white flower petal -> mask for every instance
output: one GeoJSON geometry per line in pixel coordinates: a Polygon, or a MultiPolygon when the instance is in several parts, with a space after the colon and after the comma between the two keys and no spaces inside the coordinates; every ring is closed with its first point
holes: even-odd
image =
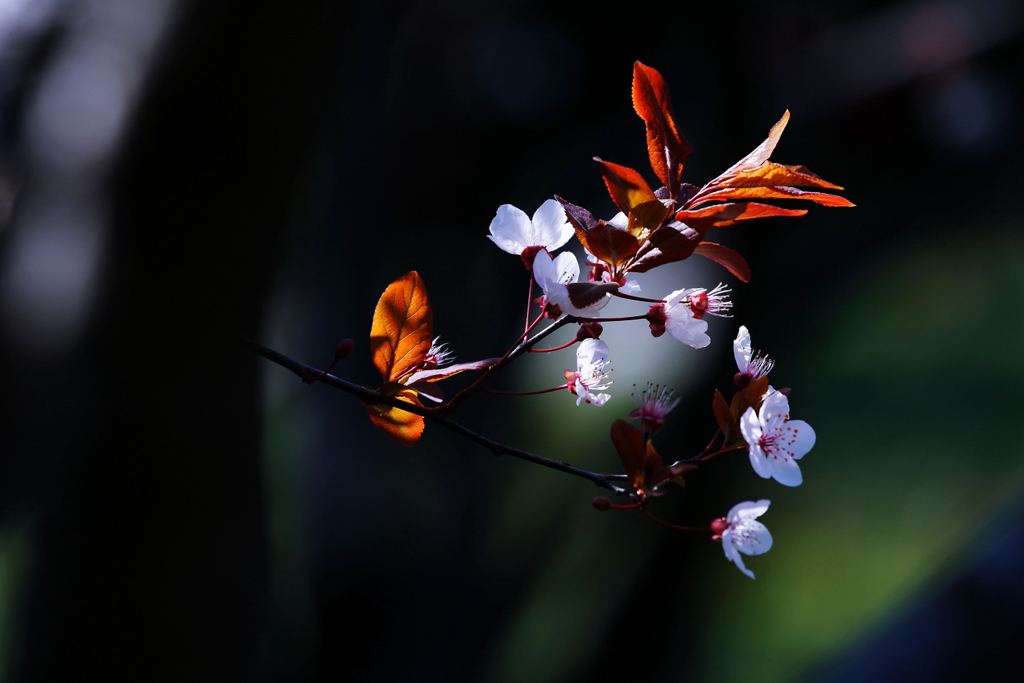
{"type": "Polygon", "coordinates": [[[761,522],[751,520],[738,525],[733,531],[732,542],[738,551],[745,554],[754,556],[762,554],[770,550],[773,540],[769,531],[761,522]]]}
{"type": "Polygon", "coordinates": [[[530,244],[530,238],[533,232],[533,225],[528,216],[521,210],[509,204],[505,204],[499,207],[489,226],[491,240],[502,250],[515,255],[520,255],[530,244]]]}
{"type": "Polygon", "coordinates": [[[628,230],[628,218],[624,213],[620,211],[611,219],[606,222],[616,228],[622,230],[628,230]]]}
{"type": "Polygon", "coordinates": [[[609,353],[609,348],[605,342],[599,339],[589,338],[581,342],[576,352],[578,363],[578,367],[581,371],[586,365],[592,365],[599,361],[606,360],[609,353]]]}
{"type": "Polygon", "coordinates": [[[795,459],[783,454],[769,454],[767,459],[771,466],[772,473],[772,477],[782,485],[794,487],[802,484],[802,474],[798,464],[795,459]]]}
{"type": "Polygon", "coordinates": [[[580,269],[576,256],[570,252],[564,252],[553,260],[553,265],[556,276],[556,282],[563,284],[575,283],[578,280],[580,269]]]}
{"type": "Polygon", "coordinates": [[[618,291],[625,294],[631,295],[635,295],[641,292],[641,288],[636,279],[627,279],[624,285],[621,286],[618,291]]]}
{"type": "Polygon", "coordinates": [[[549,199],[538,208],[533,217],[533,235],[536,239],[535,245],[543,246],[550,251],[556,250],[564,245],[574,234],[574,230],[568,221],[564,209],[555,199],[549,199]]]}
{"type": "Polygon", "coordinates": [[[740,372],[745,372],[749,365],[752,355],[752,350],[749,331],[745,326],[741,326],[735,339],[733,345],[735,361],[740,372]]]}
{"type": "Polygon", "coordinates": [[[756,519],[765,513],[770,506],[770,501],[766,499],[762,499],[755,502],[749,501],[742,502],[734,506],[727,515],[727,519],[730,523],[756,519]]]}
{"type": "Polygon", "coordinates": [[[816,440],[816,436],[814,431],[809,424],[802,420],[789,420],[783,427],[783,437],[788,444],[788,448],[793,458],[799,459],[813,448],[816,440]]]}
{"type": "Polygon", "coordinates": [[[768,394],[763,401],[759,414],[760,420],[766,432],[774,428],[779,427],[789,418],[789,407],[788,398],[785,394],[776,391],[768,394]]]}

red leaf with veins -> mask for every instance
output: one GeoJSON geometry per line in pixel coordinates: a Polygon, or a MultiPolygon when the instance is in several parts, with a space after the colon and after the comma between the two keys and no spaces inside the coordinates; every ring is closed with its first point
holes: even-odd
{"type": "Polygon", "coordinates": [[[639,240],[630,233],[601,222],[586,234],[585,246],[595,257],[609,266],[612,271],[617,271],[619,266],[635,255],[640,246],[639,240]]]}
{"type": "Polygon", "coordinates": [[[688,210],[676,212],[676,219],[691,226],[704,224],[710,222],[711,227],[724,227],[743,221],[772,216],[801,216],[807,213],[807,209],[786,209],[770,205],[751,202],[740,202],[715,205],[692,211],[688,210]]]}
{"type": "Polygon", "coordinates": [[[769,159],[777,144],[790,118],[790,114],[787,109],[783,116],[772,128],[767,139],[751,152],[712,181],[707,183],[705,187],[720,186],[730,177],[739,175],[756,169],[769,159]]]}
{"type": "Polygon", "coordinates": [[[607,162],[596,157],[593,159],[600,164],[603,177],[610,194],[617,207],[625,214],[630,214],[634,207],[647,202],[658,201],[656,196],[638,172],[630,168],[607,162]]]}
{"type": "Polygon", "coordinates": [[[729,248],[712,242],[702,242],[694,249],[694,253],[704,256],[723,266],[743,282],[749,282],[751,275],[748,264],[740,254],[729,248]]]}
{"type": "Polygon", "coordinates": [[[686,161],[693,150],[689,143],[679,131],[675,120],[667,85],[658,71],[637,61],[634,65],[632,95],[635,110],[644,121],[646,126],[648,150],[652,168],[659,179],[674,195],[678,191],[682,172],[686,161]]]}
{"type": "Polygon", "coordinates": [[[838,195],[818,192],[810,192],[787,186],[739,186],[729,187],[704,194],[688,205],[687,209],[712,201],[719,201],[735,199],[798,199],[809,200],[821,205],[836,207],[849,207],[854,205],[848,200],[838,195]]]}
{"type": "Polygon", "coordinates": [[[686,259],[690,256],[710,227],[710,223],[699,232],[688,226],[677,229],[666,226],[657,230],[642,244],[635,260],[628,268],[629,272],[641,273],[646,272],[656,267],[686,259]]]}

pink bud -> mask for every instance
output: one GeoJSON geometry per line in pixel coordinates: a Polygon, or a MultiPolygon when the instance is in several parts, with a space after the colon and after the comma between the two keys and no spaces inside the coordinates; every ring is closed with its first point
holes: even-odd
{"type": "Polygon", "coordinates": [[[688,297],[688,302],[693,313],[693,317],[698,320],[702,319],[708,310],[709,304],[707,292],[701,290],[688,297]]]}
{"type": "Polygon", "coordinates": [[[665,325],[667,321],[665,310],[663,303],[655,306],[650,307],[648,314],[646,316],[651,330],[652,336],[659,337],[665,333],[665,325]]]}
{"type": "Polygon", "coordinates": [[[730,525],[725,517],[716,519],[711,523],[710,527],[716,536],[720,536],[730,525]]]}
{"type": "Polygon", "coordinates": [[[345,358],[353,350],[355,345],[353,339],[347,338],[339,342],[335,350],[334,355],[335,361],[339,361],[345,358]]]}
{"type": "Polygon", "coordinates": [[[600,511],[604,511],[610,509],[610,503],[606,497],[598,496],[593,499],[592,504],[594,508],[600,511]]]}

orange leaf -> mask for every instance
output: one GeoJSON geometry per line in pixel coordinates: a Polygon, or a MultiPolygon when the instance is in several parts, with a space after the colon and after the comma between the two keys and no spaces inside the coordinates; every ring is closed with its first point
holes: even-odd
{"type": "Polygon", "coordinates": [[[694,249],[694,253],[704,256],[723,266],[743,282],[749,282],[751,275],[749,267],[744,258],[737,252],[727,247],[714,243],[702,242],[694,249]]]}
{"type": "Polygon", "coordinates": [[[432,313],[424,285],[417,272],[413,271],[392,282],[380,297],[375,310],[370,341],[372,360],[386,382],[398,380],[421,364],[432,344],[432,313]]]}
{"type": "MultiPolygon", "coordinates": [[[[367,405],[370,420],[392,438],[405,446],[412,446],[418,441],[424,429],[424,418],[420,415],[387,405],[379,404],[367,405]]],[[[386,386],[384,392],[416,405],[421,405],[416,396],[416,392],[410,389],[401,389],[392,395],[386,386]]]]}
{"type": "Polygon", "coordinates": [[[612,271],[616,271],[620,265],[635,255],[640,245],[636,237],[628,232],[602,222],[587,232],[585,244],[587,248],[595,257],[609,266],[612,271]]]}
{"type": "Polygon", "coordinates": [[[715,179],[705,186],[721,186],[730,178],[754,170],[768,160],[775,148],[790,118],[788,109],[782,117],[772,128],[767,139],[751,152],[715,179]]]}
{"type": "Polygon", "coordinates": [[[850,201],[840,196],[828,193],[810,192],[787,186],[733,186],[704,194],[688,205],[688,209],[710,201],[717,201],[737,199],[796,199],[809,200],[821,205],[833,207],[849,207],[854,206],[850,201]]]}
{"type": "Polygon", "coordinates": [[[595,157],[595,161],[600,164],[603,177],[610,194],[617,207],[625,214],[630,214],[633,208],[647,202],[658,201],[656,196],[638,172],[630,168],[607,162],[595,157]]]}
{"type": "Polygon", "coordinates": [[[817,187],[827,189],[842,190],[842,187],[826,181],[802,165],[785,165],[765,160],[760,166],[731,174],[724,174],[704,187],[698,195],[699,197],[710,190],[728,187],[804,186],[817,187]]]}
{"type": "Polygon", "coordinates": [[[692,149],[685,137],[680,133],[676,124],[667,85],[658,71],[637,61],[634,65],[632,95],[635,110],[645,123],[650,161],[655,174],[670,191],[670,196],[674,197],[679,187],[683,167],[692,149]]]}
{"type": "Polygon", "coordinates": [[[770,205],[751,202],[739,202],[714,205],[691,211],[681,211],[676,213],[676,219],[699,230],[701,226],[705,225],[710,222],[710,226],[717,227],[723,227],[732,225],[738,222],[773,216],[801,216],[807,213],[807,209],[786,209],[770,205]]]}

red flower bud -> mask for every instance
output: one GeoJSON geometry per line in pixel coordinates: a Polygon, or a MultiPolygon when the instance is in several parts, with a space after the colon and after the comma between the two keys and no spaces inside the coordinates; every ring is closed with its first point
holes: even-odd
{"type": "Polygon", "coordinates": [[[667,317],[665,312],[665,308],[663,304],[659,304],[650,308],[646,318],[648,320],[652,336],[659,337],[665,333],[665,325],[667,321],[667,317]]]}
{"type": "Polygon", "coordinates": [[[577,332],[576,341],[582,341],[589,338],[599,339],[603,331],[602,324],[595,322],[581,324],[577,332]]]}
{"type": "Polygon", "coordinates": [[[598,496],[593,499],[592,504],[594,508],[600,511],[604,511],[610,509],[610,503],[606,497],[598,496]]]}
{"type": "Polygon", "coordinates": [[[353,350],[355,345],[353,340],[347,337],[337,344],[334,354],[335,361],[339,361],[345,358],[353,350]]]}

